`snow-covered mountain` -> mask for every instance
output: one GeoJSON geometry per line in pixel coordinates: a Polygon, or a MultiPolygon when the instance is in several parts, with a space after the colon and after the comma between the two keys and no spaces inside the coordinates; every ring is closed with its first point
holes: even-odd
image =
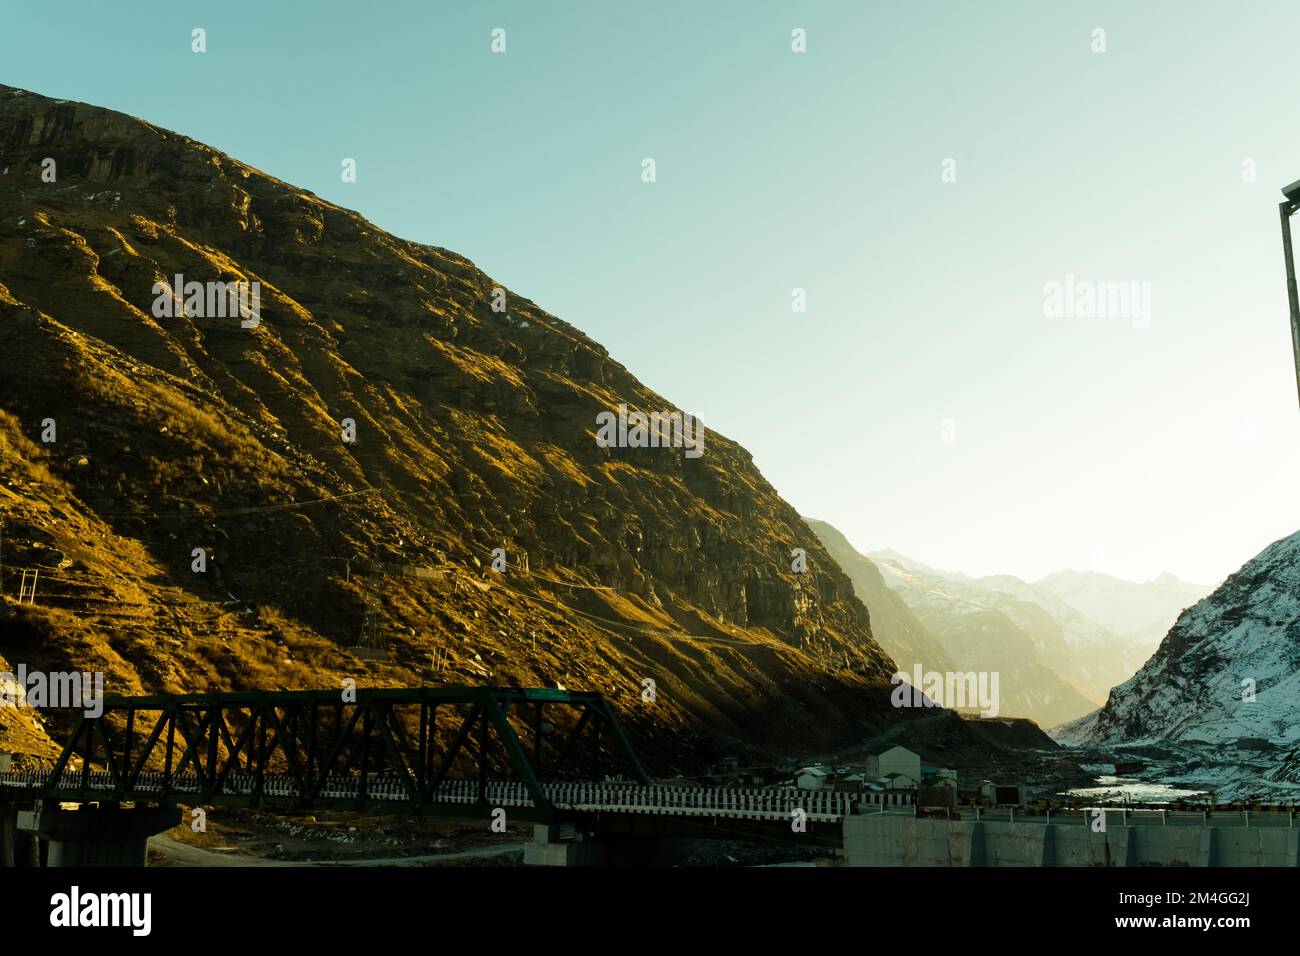
{"type": "MultiPolygon", "coordinates": [[[[948,633],[958,634],[967,627],[959,621],[964,615],[994,611],[1011,622],[1015,630],[1033,645],[1037,660],[1075,687],[1084,698],[1100,704],[1111,687],[1132,675],[1151,652],[1132,637],[1109,629],[1064,602],[1053,592],[1007,574],[979,578],[935,569],[890,550],[870,554],[889,582],[925,621],[924,606],[935,619],[926,623],[952,654],[948,633]]],[[[1014,644],[1017,639],[1008,633],[1005,638],[1014,644]]]]}
{"type": "Polygon", "coordinates": [[[1262,738],[1287,750],[1271,763],[1284,775],[1289,767],[1300,781],[1300,762],[1295,751],[1300,747],[1300,536],[1300,531],[1269,546],[1206,598],[1181,614],[1151,659],[1136,675],[1112,691],[1104,708],[1062,730],[1064,736],[1097,744],[1168,742],[1204,743],[1227,748],[1242,738],[1262,738]]]}
{"type": "Polygon", "coordinates": [[[1127,633],[1111,629],[1062,600],[1053,592],[1010,575],[995,575],[974,580],[970,586],[983,590],[983,600],[1007,614],[1034,639],[1044,662],[1097,700],[1103,700],[1111,687],[1132,675],[1151,653],[1155,643],[1145,645],[1127,633]]]}
{"type": "Polygon", "coordinates": [[[1131,637],[1152,650],[1160,643],[1182,611],[1211,593],[1213,587],[1188,583],[1169,573],[1141,583],[1119,579],[1099,572],[1067,570],[1055,573],[1034,583],[1036,589],[1050,591],[1072,608],[1113,631],[1131,637]]]}
{"type": "MultiPolygon", "coordinates": [[[[808,522],[853,581],[858,595],[867,605],[882,643],[905,671],[915,659],[940,661],[936,646],[957,670],[999,672],[1003,714],[1029,717],[1050,728],[1073,721],[1071,736],[1077,736],[1082,717],[1096,711],[1114,687],[1130,679],[1148,659],[1181,610],[1200,599],[1210,589],[1187,583],[1167,573],[1146,583],[1125,581],[1095,572],[1063,571],[1031,583],[1009,574],[978,577],[936,569],[891,549],[860,554],[837,530],[822,522],[808,522]]],[[[945,670],[941,662],[926,669],[945,670]]]]}
{"type": "MultiPolygon", "coordinates": [[[[1104,697],[1105,689],[1098,686],[1081,662],[1071,643],[1090,646],[1103,642],[1104,630],[1091,623],[1076,622],[1067,637],[1067,628],[1039,604],[1019,598],[1012,590],[1028,585],[1011,577],[1001,583],[1010,590],[999,590],[965,575],[939,571],[894,552],[874,552],[869,555],[891,589],[897,592],[960,669],[999,673],[1001,714],[1008,716],[1026,716],[1049,728],[1095,709],[1104,697]]],[[[1075,619],[1082,616],[1062,605],[1061,612],[1075,619]]]]}

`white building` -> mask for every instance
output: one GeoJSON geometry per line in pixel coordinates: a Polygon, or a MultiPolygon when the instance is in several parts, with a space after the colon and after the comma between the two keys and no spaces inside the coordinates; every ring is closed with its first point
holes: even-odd
{"type": "Polygon", "coordinates": [[[817,790],[831,787],[833,782],[833,775],[830,768],[818,765],[816,766],[806,767],[797,771],[794,778],[796,787],[803,790],[817,790]]]}
{"type": "Polygon", "coordinates": [[[922,779],[920,756],[904,747],[896,745],[884,745],[868,750],[866,760],[866,777],[870,780],[882,780],[890,776],[894,786],[898,786],[901,778],[905,778],[913,786],[918,785],[922,779]]]}

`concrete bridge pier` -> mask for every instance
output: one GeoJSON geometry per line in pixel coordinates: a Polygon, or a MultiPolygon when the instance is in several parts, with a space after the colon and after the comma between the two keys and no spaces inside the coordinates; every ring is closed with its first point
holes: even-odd
{"type": "Polygon", "coordinates": [[[572,824],[539,824],[534,826],[533,840],[525,848],[525,866],[602,866],[608,864],[607,847],[601,842],[582,838],[572,824]]]}
{"type": "Polygon", "coordinates": [[[26,833],[18,829],[17,820],[19,810],[18,806],[0,804],[0,868],[27,867],[38,867],[42,864],[40,839],[34,834],[26,833]]]}
{"type": "Polygon", "coordinates": [[[146,865],[148,837],[171,828],[180,822],[180,812],[177,806],[148,807],[140,806],[123,807],[119,804],[82,804],[76,809],[64,809],[58,801],[40,800],[32,810],[18,810],[15,829],[47,843],[45,865],[49,867],[82,867],[105,866],[134,867],[146,865]]]}
{"type": "Polygon", "coordinates": [[[13,805],[0,805],[0,868],[29,867],[43,867],[46,847],[36,834],[25,832],[18,828],[17,821],[20,807],[13,805]]]}
{"type": "Polygon", "coordinates": [[[11,868],[15,866],[15,844],[17,810],[9,805],[0,805],[0,868],[11,868]]]}

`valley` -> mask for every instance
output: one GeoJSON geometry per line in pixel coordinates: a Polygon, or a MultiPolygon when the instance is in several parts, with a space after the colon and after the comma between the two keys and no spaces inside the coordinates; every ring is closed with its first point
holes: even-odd
{"type": "MultiPolygon", "coordinates": [[[[831,523],[801,516],[759,470],[750,451],[648,387],[594,339],[447,249],[400,239],[362,217],[195,140],[117,112],[0,86],[0,314],[6,350],[0,398],[0,672],[87,675],[103,698],[480,687],[562,701],[572,692],[600,692],[659,786],[738,795],[729,812],[763,814],[746,801],[821,801],[827,823],[886,806],[1079,808],[1145,794],[1152,803],[1294,802],[1300,783],[1300,725],[1293,705],[1300,659],[1296,536],[1280,541],[1215,589],[1164,574],[1140,583],[1093,571],[1062,570],[1035,580],[941,570],[891,549],[861,550],[831,523]],[[915,770],[884,772],[880,754],[902,751],[915,770]],[[55,178],[38,175],[49,152],[61,157],[55,178]]],[[[23,697],[0,686],[0,743],[7,773],[46,774],[76,726],[74,716],[23,697]]],[[[250,856],[397,861],[376,841],[335,858],[323,847],[340,821],[311,821],[310,838],[283,852],[267,830],[298,825],[292,814],[239,816],[250,856]]],[[[528,737],[540,764],[548,735],[580,734],[583,723],[540,721],[528,737]]],[[[156,841],[161,863],[199,860],[179,831],[156,841]]],[[[400,846],[423,847],[444,831],[400,821],[400,846]]],[[[436,727],[427,746],[455,752],[470,733],[436,727]]],[[[573,813],[628,811],[620,791],[573,813]]],[[[808,851],[788,849],[742,860],[807,862],[808,851]]],[[[451,842],[457,862],[477,864],[492,853],[451,842]]],[[[212,756],[239,748],[214,738],[212,756]]]]}

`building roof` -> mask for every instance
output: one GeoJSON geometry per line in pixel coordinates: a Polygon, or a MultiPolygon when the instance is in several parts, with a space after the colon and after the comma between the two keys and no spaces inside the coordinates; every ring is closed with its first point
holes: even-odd
{"type": "Polygon", "coordinates": [[[878,756],[888,751],[895,749],[900,749],[914,756],[920,756],[907,748],[895,743],[878,744],[865,750],[867,756],[878,756]]]}

